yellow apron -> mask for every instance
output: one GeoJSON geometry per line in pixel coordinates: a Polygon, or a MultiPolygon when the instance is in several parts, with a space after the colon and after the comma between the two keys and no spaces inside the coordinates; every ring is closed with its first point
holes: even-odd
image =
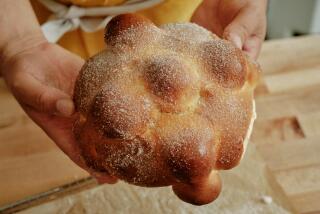
{"type": "MultiPolygon", "coordinates": [[[[189,21],[197,7],[198,7],[203,0],[165,0],[164,2],[151,8],[137,12],[152,20],[155,24],[159,25],[172,22],[184,22],[189,21]]],[[[58,44],[85,59],[93,55],[102,50],[105,46],[103,39],[103,30],[98,31],[93,33],[88,33],[79,29],[74,31],[66,33],[58,42],[58,44]]],[[[50,12],[36,0],[31,0],[31,2],[40,24],[45,22],[49,16],[50,12]]],[[[108,1],[104,0],[84,0],[88,3],[93,2],[95,4],[108,1]]],[[[81,2],[85,2],[82,0],[61,0],[74,3],[81,2]]],[[[118,0],[113,0],[110,2],[121,2],[118,0]]],[[[105,2],[101,5],[106,5],[105,2]]]]}

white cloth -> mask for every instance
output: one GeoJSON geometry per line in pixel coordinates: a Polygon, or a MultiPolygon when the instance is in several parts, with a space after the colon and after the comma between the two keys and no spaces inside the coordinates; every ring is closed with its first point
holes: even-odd
{"type": "Polygon", "coordinates": [[[126,1],[123,5],[106,7],[94,7],[86,8],[75,6],[76,5],[69,6],[59,3],[53,0],[37,0],[42,4],[49,10],[53,13],[45,23],[41,27],[43,32],[45,36],[49,42],[57,42],[66,32],[74,30],[79,27],[86,32],[94,32],[98,30],[103,29],[113,16],[125,13],[131,13],[148,8],[152,7],[164,1],[165,0],[130,0],[126,1]]]}

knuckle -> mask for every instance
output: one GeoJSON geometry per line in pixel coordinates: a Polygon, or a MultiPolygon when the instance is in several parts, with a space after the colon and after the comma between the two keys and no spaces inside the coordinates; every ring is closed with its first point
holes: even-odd
{"type": "Polygon", "coordinates": [[[43,90],[43,92],[38,93],[35,98],[35,106],[39,111],[44,112],[48,111],[48,106],[46,102],[46,94],[43,90]]]}
{"type": "Polygon", "coordinates": [[[240,23],[238,26],[238,30],[239,36],[243,38],[244,39],[248,37],[250,33],[249,31],[250,31],[249,27],[247,25],[240,23]]]}

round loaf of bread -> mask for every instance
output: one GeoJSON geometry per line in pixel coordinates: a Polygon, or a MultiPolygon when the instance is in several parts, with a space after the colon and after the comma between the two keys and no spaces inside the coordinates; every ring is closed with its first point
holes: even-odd
{"type": "Polygon", "coordinates": [[[255,116],[253,93],[258,77],[259,69],[244,53],[229,42],[219,38],[203,28],[191,23],[179,24],[170,24],[159,27],[138,15],[126,14],[113,18],[106,28],[105,35],[106,49],[88,60],[82,69],[76,82],[74,97],[78,117],[74,131],[85,162],[91,169],[113,176],[135,185],[150,187],[167,186],[172,185],[175,194],[186,202],[199,205],[211,202],[219,195],[221,187],[218,171],[234,168],[239,162],[244,152],[255,116]]]}

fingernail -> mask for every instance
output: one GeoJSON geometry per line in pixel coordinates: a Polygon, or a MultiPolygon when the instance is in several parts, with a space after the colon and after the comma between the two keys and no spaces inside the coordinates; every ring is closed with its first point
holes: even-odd
{"type": "Polygon", "coordinates": [[[72,101],[73,100],[67,99],[61,99],[56,102],[56,107],[58,114],[60,114],[62,116],[71,116],[73,114],[74,110],[74,105],[72,101]]]}

